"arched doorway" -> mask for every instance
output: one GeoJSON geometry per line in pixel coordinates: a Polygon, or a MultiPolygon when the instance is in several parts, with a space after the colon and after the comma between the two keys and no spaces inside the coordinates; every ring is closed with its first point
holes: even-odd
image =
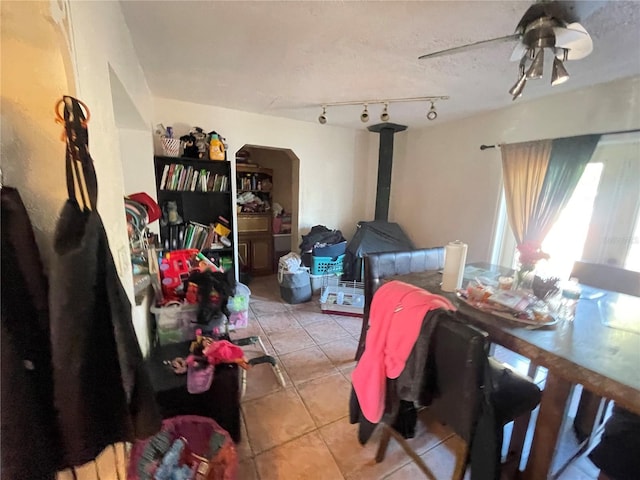
{"type": "Polygon", "coordinates": [[[300,160],[291,149],[245,144],[236,154],[238,196],[245,195],[249,198],[253,195],[268,203],[265,213],[269,214],[268,233],[261,226],[254,228],[255,223],[243,222],[243,218],[249,220],[257,220],[249,218],[250,209],[246,213],[240,204],[238,211],[238,249],[241,274],[257,275],[275,273],[279,257],[291,251],[297,251],[300,241],[298,228],[299,208],[299,172],[300,160]],[[263,193],[262,184],[258,190],[257,182],[243,189],[242,174],[251,179],[251,172],[264,172],[253,176],[271,175],[269,193],[263,193]]]}

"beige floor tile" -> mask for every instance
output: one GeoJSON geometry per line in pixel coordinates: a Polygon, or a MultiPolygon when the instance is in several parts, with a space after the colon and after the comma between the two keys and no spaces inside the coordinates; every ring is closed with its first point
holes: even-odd
{"type": "MultiPolygon", "coordinates": [[[[460,455],[464,446],[464,442],[461,438],[456,436],[451,438],[420,456],[426,465],[432,472],[435,480],[450,480],[453,474],[457,455],[460,455]]],[[[387,480],[412,480],[425,477],[422,472],[413,461],[410,462],[384,479],[387,480]]],[[[470,480],[470,470],[468,467],[464,479],[470,480]]]]}
{"type": "MultiPolygon", "coordinates": [[[[380,435],[380,429],[376,430],[371,438],[364,446],[360,445],[357,438],[358,426],[349,424],[348,417],[320,428],[320,431],[336,460],[343,474],[347,479],[359,479],[366,480],[382,478],[408,463],[410,460],[398,443],[391,439],[384,462],[377,464],[374,459],[380,435]]],[[[444,427],[429,421],[427,427],[420,421],[416,427],[416,434],[414,438],[407,441],[420,455],[451,436],[451,432],[444,427]]]]}
{"type": "Polygon", "coordinates": [[[340,369],[347,368],[355,366],[355,362],[354,358],[357,347],[357,342],[351,337],[345,337],[321,345],[320,347],[334,365],[340,369]]]}
{"type": "Polygon", "coordinates": [[[320,311],[317,311],[308,309],[304,309],[299,309],[291,310],[291,312],[297,320],[299,324],[305,327],[317,323],[326,321],[327,319],[331,320],[331,316],[324,314],[320,311]]]}
{"type": "Polygon", "coordinates": [[[332,317],[340,326],[346,330],[352,335],[359,338],[361,332],[362,324],[362,319],[363,318],[359,317],[333,315],[332,317]]]}
{"type": "Polygon", "coordinates": [[[316,424],[319,427],[325,425],[348,415],[349,411],[349,399],[351,388],[350,384],[346,380],[339,372],[331,375],[315,379],[297,386],[298,391],[316,424]]]}
{"type": "Polygon", "coordinates": [[[312,432],[269,451],[262,453],[256,457],[256,463],[261,480],[339,480],[343,478],[331,454],[320,436],[317,432],[312,432]]]}
{"type": "Polygon", "coordinates": [[[356,365],[355,360],[352,364],[338,367],[341,373],[344,375],[348,382],[352,382],[352,373],[356,365]]]}
{"type": "MultiPolygon", "coordinates": [[[[269,363],[263,363],[251,367],[247,372],[247,387],[242,401],[245,402],[282,390],[283,388],[273,369],[269,363]]],[[[291,380],[277,357],[275,357],[279,364],[279,366],[285,381],[285,387],[293,385],[291,380]]]]}
{"type": "Polygon", "coordinates": [[[269,335],[280,332],[285,332],[297,328],[302,328],[295,318],[288,310],[270,314],[261,314],[258,320],[262,328],[267,335],[269,335]]]}
{"type": "Polygon", "coordinates": [[[253,458],[253,453],[251,449],[249,441],[246,427],[243,415],[241,413],[241,425],[240,429],[241,433],[241,441],[236,444],[236,450],[240,461],[247,459],[253,458]]]}
{"type": "Polygon", "coordinates": [[[316,346],[279,356],[291,379],[295,385],[337,372],[325,354],[316,346]]]}
{"type": "Polygon", "coordinates": [[[314,323],[310,325],[305,326],[305,328],[309,334],[314,340],[319,345],[341,338],[347,337],[349,336],[348,332],[338,325],[335,321],[328,317],[326,321],[314,323]]]}
{"type": "Polygon", "coordinates": [[[259,453],[297,437],[314,429],[315,425],[301,399],[293,388],[288,388],[261,398],[243,403],[242,408],[247,428],[249,441],[254,454],[259,453]]]}
{"type": "Polygon", "coordinates": [[[246,459],[240,461],[238,465],[237,476],[236,478],[239,480],[259,480],[254,460],[252,459],[246,459]]]}
{"type": "Polygon", "coordinates": [[[316,344],[305,330],[300,328],[301,329],[292,329],[288,331],[275,333],[269,336],[269,340],[273,346],[275,351],[278,355],[282,355],[309,347],[313,346],[316,344]]]}
{"type": "Polygon", "coordinates": [[[276,313],[284,311],[288,311],[288,305],[278,300],[258,300],[252,298],[250,301],[250,308],[258,317],[263,314],[276,313]]]}

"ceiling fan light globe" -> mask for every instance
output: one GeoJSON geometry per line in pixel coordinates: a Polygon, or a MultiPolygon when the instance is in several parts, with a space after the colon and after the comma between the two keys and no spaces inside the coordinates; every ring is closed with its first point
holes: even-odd
{"type": "Polygon", "coordinates": [[[526,73],[526,79],[538,79],[543,76],[544,60],[544,48],[540,48],[536,54],[534,60],[529,68],[526,73]]]}
{"type": "Polygon", "coordinates": [[[564,66],[563,62],[556,57],[554,59],[551,80],[551,85],[554,86],[559,85],[564,83],[568,80],[570,76],[564,66]]]}
{"type": "Polygon", "coordinates": [[[521,96],[523,91],[526,84],[527,79],[526,76],[521,76],[518,80],[511,88],[509,92],[513,97],[513,101],[521,96]]]}

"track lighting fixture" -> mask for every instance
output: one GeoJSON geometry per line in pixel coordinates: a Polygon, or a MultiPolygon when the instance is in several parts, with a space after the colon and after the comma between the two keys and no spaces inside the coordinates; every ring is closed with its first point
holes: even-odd
{"type": "Polygon", "coordinates": [[[432,100],[431,105],[431,106],[427,115],[426,114],[428,120],[434,120],[436,119],[438,115],[435,108],[434,102],[432,100]]]}
{"type": "Polygon", "coordinates": [[[363,111],[360,117],[361,122],[365,123],[369,121],[368,106],[365,102],[363,111]]]}
{"type": "Polygon", "coordinates": [[[380,116],[380,120],[384,122],[385,122],[389,121],[390,115],[389,117],[388,110],[388,103],[384,103],[384,108],[380,116]]]}
{"type": "Polygon", "coordinates": [[[319,123],[324,125],[327,121],[326,112],[326,106],[323,105],[322,108],[322,113],[318,118],[319,123]]]}
{"type": "Polygon", "coordinates": [[[318,119],[319,123],[325,125],[327,121],[326,111],[328,107],[332,107],[352,105],[362,105],[363,109],[360,115],[361,122],[366,123],[371,119],[368,109],[370,105],[384,105],[380,117],[381,122],[387,122],[390,120],[389,107],[391,103],[410,102],[430,102],[431,106],[427,114],[428,120],[435,120],[438,114],[434,103],[439,100],[448,100],[449,96],[430,96],[428,97],[421,97],[403,98],[383,100],[371,100],[351,101],[328,103],[322,105],[322,112],[318,119]]]}

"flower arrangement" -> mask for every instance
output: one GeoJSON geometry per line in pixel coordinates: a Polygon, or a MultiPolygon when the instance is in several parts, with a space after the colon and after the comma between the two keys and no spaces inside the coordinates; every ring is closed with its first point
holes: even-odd
{"type": "Polygon", "coordinates": [[[527,241],[517,246],[517,250],[519,251],[519,262],[521,266],[520,269],[530,270],[534,269],[538,261],[551,258],[548,254],[542,251],[540,245],[532,242],[527,241]]]}

